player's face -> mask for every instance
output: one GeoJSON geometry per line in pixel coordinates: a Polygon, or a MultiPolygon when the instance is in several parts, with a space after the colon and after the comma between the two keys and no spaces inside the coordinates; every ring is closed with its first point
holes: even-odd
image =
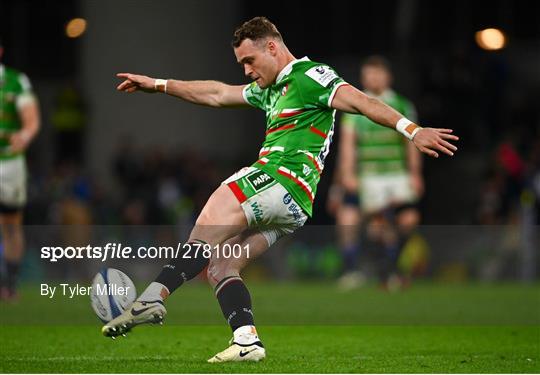
{"type": "Polygon", "coordinates": [[[238,63],[243,66],[245,75],[257,83],[258,87],[265,88],[273,84],[277,76],[277,67],[275,43],[271,41],[262,41],[254,42],[250,39],[246,39],[234,50],[238,63]]]}
{"type": "Polygon", "coordinates": [[[377,66],[364,66],[361,70],[361,83],[365,90],[370,91],[376,94],[380,94],[381,93],[390,87],[391,81],[391,76],[389,72],[384,68],[377,66]]]}

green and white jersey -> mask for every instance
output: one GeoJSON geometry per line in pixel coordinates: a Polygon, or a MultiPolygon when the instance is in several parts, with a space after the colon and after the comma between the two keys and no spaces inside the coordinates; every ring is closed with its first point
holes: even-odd
{"type": "MultiPolygon", "coordinates": [[[[343,114],[341,121],[341,126],[354,129],[357,137],[357,146],[356,150],[357,158],[357,171],[359,176],[371,175],[407,173],[407,140],[399,133],[394,130],[379,125],[369,119],[365,116],[356,114],[343,114]]],[[[412,103],[405,98],[390,90],[386,90],[382,95],[378,96],[365,92],[371,96],[376,97],[395,109],[413,122],[416,122],[416,111],[412,103]]]]}
{"type": "Polygon", "coordinates": [[[9,152],[9,138],[11,134],[20,130],[22,126],[19,115],[19,110],[34,99],[30,82],[26,75],[14,69],[12,69],[0,64],[0,160],[5,159],[10,159],[19,155],[9,152]]]}
{"type": "Polygon", "coordinates": [[[291,62],[280,72],[272,86],[262,89],[254,82],[244,87],[243,94],[246,102],[266,112],[266,136],[257,161],[252,166],[262,170],[282,184],[308,215],[312,216],[312,205],[323,168],[325,159],[328,153],[334,131],[335,110],[330,107],[338,88],[346,83],[327,65],[311,61],[305,57],[291,62]]]}

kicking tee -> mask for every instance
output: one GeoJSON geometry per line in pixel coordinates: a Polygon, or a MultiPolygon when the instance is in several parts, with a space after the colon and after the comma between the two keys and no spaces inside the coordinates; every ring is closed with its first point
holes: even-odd
{"type": "Polygon", "coordinates": [[[324,167],[324,161],[328,154],[334,131],[335,111],[330,105],[339,87],[347,84],[332,68],[327,65],[311,61],[305,57],[288,64],[278,75],[274,84],[262,90],[254,81],[243,89],[243,96],[247,103],[266,112],[266,136],[259,154],[259,159],[252,166],[265,172],[283,185],[308,215],[312,216],[312,206],[319,180],[324,167]]]}

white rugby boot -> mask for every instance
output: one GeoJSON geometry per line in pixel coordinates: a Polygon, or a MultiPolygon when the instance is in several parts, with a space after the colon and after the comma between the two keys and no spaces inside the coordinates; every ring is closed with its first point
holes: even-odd
{"type": "Polygon", "coordinates": [[[252,361],[257,362],[264,359],[266,355],[264,347],[260,341],[249,345],[240,345],[233,342],[228,348],[208,359],[208,363],[234,362],[247,361],[252,361]]]}
{"type": "Polygon", "coordinates": [[[260,340],[259,340],[255,326],[251,325],[247,325],[237,328],[233,333],[233,337],[229,342],[229,347],[223,351],[217,354],[208,360],[209,363],[231,362],[250,361],[256,362],[265,358],[266,354],[264,346],[260,340]]]}
{"type": "Polygon", "coordinates": [[[104,336],[115,338],[120,335],[124,336],[134,327],[141,324],[154,323],[162,324],[164,318],[167,312],[162,302],[158,300],[153,301],[135,301],[130,308],[126,310],[120,315],[109,322],[102,327],[102,332],[104,336]]]}

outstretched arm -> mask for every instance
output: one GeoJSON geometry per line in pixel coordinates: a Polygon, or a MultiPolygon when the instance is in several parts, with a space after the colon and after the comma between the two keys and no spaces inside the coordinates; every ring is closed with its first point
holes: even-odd
{"type": "Polygon", "coordinates": [[[339,88],[331,104],[333,108],[346,112],[363,114],[375,122],[384,126],[398,130],[413,142],[416,147],[421,151],[433,157],[439,157],[438,151],[451,155],[458,149],[448,141],[456,141],[460,138],[451,134],[453,129],[426,128],[422,128],[408,120],[401,114],[378,99],[370,97],[352,86],[348,85],[344,85],[339,88]]]}
{"type": "Polygon", "coordinates": [[[128,73],[118,73],[117,76],[124,79],[122,83],[118,85],[117,90],[130,93],[140,91],[151,93],[158,92],[163,92],[192,103],[202,105],[214,107],[234,107],[249,106],[244,99],[242,92],[244,85],[228,85],[221,82],[213,81],[183,81],[170,79],[166,80],[156,79],[146,76],[128,73]]]}

